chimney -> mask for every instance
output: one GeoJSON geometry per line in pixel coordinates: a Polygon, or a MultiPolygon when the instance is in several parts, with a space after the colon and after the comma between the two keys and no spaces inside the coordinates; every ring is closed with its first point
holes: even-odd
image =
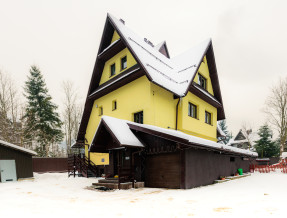
{"type": "Polygon", "coordinates": [[[125,21],[122,19],[120,19],[120,23],[121,21],[125,26],[125,21]]]}

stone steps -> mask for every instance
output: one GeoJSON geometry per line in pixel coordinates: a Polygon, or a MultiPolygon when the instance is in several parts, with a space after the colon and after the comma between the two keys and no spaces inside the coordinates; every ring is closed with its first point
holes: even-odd
{"type": "Polygon", "coordinates": [[[226,180],[216,180],[214,181],[215,185],[217,183],[222,183],[232,180],[243,178],[252,175],[249,173],[244,173],[243,175],[233,176],[229,176],[224,179],[226,180]]]}
{"type": "MultiPolygon", "coordinates": [[[[93,183],[91,184],[95,187],[93,188],[97,188],[104,187],[110,189],[119,189],[118,184],[119,183],[111,182],[113,183],[103,182],[99,182],[97,183],[93,183]]],[[[132,182],[128,182],[124,183],[121,183],[120,185],[120,189],[129,189],[133,188],[132,186],[132,182]]],[[[134,188],[143,188],[144,186],[144,182],[138,182],[134,183],[134,188]]]]}

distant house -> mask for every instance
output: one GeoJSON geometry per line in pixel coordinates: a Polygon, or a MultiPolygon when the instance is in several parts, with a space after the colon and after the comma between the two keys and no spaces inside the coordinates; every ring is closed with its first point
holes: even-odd
{"type": "Polygon", "coordinates": [[[246,133],[244,133],[242,129],[240,129],[237,135],[231,139],[227,145],[230,146],[238,148],[240,148],[248,150],[254,150],[255,141],[258,140],[258,135],[256,132],[252,132],[252,129],[246,131],[246,133]]]}
{"type": "Polygon", "coordinates": [[[0,140],[0,182],[16,181],[19,179],[33,177],[32,156],[38,155],[37,154],[37,153],[28,149],[0,140]]]}

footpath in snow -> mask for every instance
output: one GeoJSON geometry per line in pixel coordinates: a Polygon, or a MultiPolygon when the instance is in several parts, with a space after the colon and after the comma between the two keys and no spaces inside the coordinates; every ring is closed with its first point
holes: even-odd
{"type": "Polygon", "coordinates": [[[255,173],[247,177],[223,183],[187,190],[180,190],[148,188],[125,190],[101,191],[89,189],[90,185],[98,180],[93,178],[68,178],[66,173],[57,173],[35,174],[35,181],[27,181],[4,183],[0,183],[0,205],[1,217],[4,216],[14,217],[18,216],[25,217],[76,217],[80,216],[111,217],[185,217],[193,216],[202,217],[286,217],[286,211],[287,175],[279,172],[272,172],[268,174],[255,173]]]}

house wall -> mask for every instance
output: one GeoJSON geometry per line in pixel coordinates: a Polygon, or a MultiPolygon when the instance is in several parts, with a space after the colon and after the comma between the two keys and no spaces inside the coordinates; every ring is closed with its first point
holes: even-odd
{"type": "Polygon", "coordinates": [[[242,160],[242,157],[237,157],[226,155],[221,154],[210,151],[202,150],[189,149],[185,151],[185,187],[187,189],[205,185],[211,184],[221,176],[230,176],[237,172],[237,168],[242,168],[244,173],[249,171],[249,166],[251,162],[247,160],[242,160]],[[230,162],[230,157],[234,157],[234,162],[230,162]]]}
{"type": "Polygon", "coordinates": [[[124,49],[110,59],[106,61],[104,67],[101,79],[99,84],[101,85],[102,84],[106,82],[127,69],[133,66],[137,63],[135,59],[134,59],[132,55],[126,47],[125,49],[124,49]],[[123,70],[121,70],[121,58],[125,57],[126,55],[127,57],[127,68],[126,68],[123,70]],[[111,76],[110,75],[110,66],[115,63],[115,75],[111,76]]]}
{"type": "Polygon", "coordinates": [[[22,178],[26,178],[33,177],[32,157],[30,154],[12,149],[5,146],[0,145],[0,160],[15,160],[16,164],[17,179],[22,178]]]}
{"type": "Polygon", "coordinates": [[[209,71],[208,65],[207,61],[206,56],[203,58],[203,62],[201,62],[201,64],[195,77],[193,81],[197,83],[198,83],[198,73],[199,73],[207,79],[207,87],[206,87],[208,92],[213,95],[214,95],[213,89],[210,76],[209,71]]]}
{"type": "Polygon", "coordinates": [[[188,93],[182,100],[180,104],[180,109],[179,114],[180,112],[179,121],[179,130],[181,130],[185,133],[217,142],[217,136],[216,138],[217,128],[217,109],[190,92],[188,92],[188,93]],[[197,115],[198,115],[197,119],[192,117],[188,116],[188,104],[189,102],[197,106],[197,115]],[[206,123],[205,122],[205,111],[207,111],[212,114],[211,115],[211,125],[206,123]]]}

